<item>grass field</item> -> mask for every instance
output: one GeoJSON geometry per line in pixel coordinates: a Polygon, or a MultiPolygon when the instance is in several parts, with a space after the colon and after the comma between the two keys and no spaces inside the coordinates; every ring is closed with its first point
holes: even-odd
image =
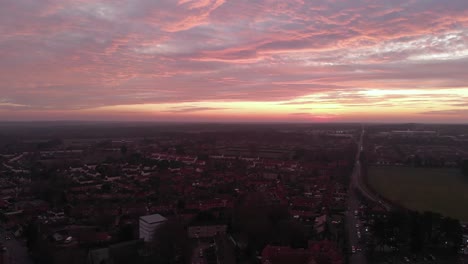
{"type": "Polygon", "coordinates": [[[468,221],[468,179],[463,177],[458,169],[446,168],[421,168],[399,167],[371,167],[369,171],[369,183],[375,190],[388,199],[398,203],[408,208],[420,211],[432,211],[464,221],[468,221]]]}

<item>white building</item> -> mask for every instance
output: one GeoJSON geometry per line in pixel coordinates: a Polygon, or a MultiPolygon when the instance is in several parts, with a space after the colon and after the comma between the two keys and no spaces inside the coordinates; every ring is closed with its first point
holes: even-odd
{"type": "Polygon", "coordinates": [[[151,215],[141,216],[139,220],[139,238],[144,240],[146,242],[150,242],[157,227],[166,221],[167,221],[167,219],[159,214],[155,214],[151,215]]]}

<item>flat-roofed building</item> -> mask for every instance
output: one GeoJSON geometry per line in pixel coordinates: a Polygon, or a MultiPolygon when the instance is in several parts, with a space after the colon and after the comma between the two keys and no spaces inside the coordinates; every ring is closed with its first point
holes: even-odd
{"type": "Polygon", "coordinates": [[[139,238],[145,240],[143,241],[148,242],[152,241],[153,235],[157,227],[164,223],[164,222],[168,220],[160,214],[155,214],[151,215],[141,216],[139,220],[139,238]]]}

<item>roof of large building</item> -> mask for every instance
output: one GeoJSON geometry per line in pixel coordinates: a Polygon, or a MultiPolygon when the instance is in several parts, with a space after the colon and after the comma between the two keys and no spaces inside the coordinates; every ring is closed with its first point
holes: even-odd
{"type": "Polygon", "coordinates": [[[148,223],[154,223],[163,222],[167,220],[168,219],[159,214],[153,214],[151,215],[141,216],[140,219],[148,223]]]}

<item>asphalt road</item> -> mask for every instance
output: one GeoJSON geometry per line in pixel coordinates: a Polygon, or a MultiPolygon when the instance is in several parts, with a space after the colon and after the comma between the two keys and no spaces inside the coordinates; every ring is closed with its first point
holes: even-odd
{"type": "Polygon", "coordinates": [[[355,189],[357,184],[357,180],[360,175],[360,166],[359,162],[361,150],[363,143],[363,138],[364,130],[362,130],[360,138],[358,144],[358,149],[356,154],[355,165],[351,177],[350,185],[348,191],[348,196],[347,205],[348,209],[346,215],[346,229],[348,233],[348,241],[349,246],[348,251],[350,255],[349,260],[349,264],[367,264],[367,259],[363,248],[361,252],[357,250],[361,247],[357,233],[360,229],[355,226],[359,224],[359,218],[355,215],[355,211],[359,211],[360,205],[361,205],[356,193],[355,189]],[[353,253],[353,248],[355,249],[353,253]]]}
{"type": "Polygon", "coordinates": [[[356,211],[360,212],[361,201],[359,200],[358,193],[360,193],[365,197],[370,200],[380,204],[389,210],[390,206],[381,201],[378,196],[369,191],[361,176],[360,154],[363,149],[363,140],[365,131],[363,128],[358,142],[358,147],[355,159],[355,165],[351,177],[350,186],[349,186],[347,203],[348,209],[346,215],[346,227],[348,234],[349,247],[348,251],[350,254],[349,263],[354,264],[368,264],[364,245],[361,245],[360,240],[358,236],[358,232],[364,233],[361,229],[362,225],[358,216],[354,215],[356,211]]]}
{"type": "Polygon", "coordinates": [[[346,214],[346,222],[348,234],[349,247],[348,252],[351,254],[349,258],[349,264],[367,264],[367,259],[365,254],[365,250],[364,246],[360,244],[359,239],[357,233],[359,229],[355,226],[360,223],[359,218],[355,216],[354,211],[359,209],[360,203],[355,194],[348,197],[348,207],[349,209],[346,214]],[[353,246],[355,250],[354,254],[352,250],[353,246]],[[363,249],[360,252],[359,249],[363,249]]]}
{"type": "Polygon", "coordinates": [[[364,128],[362,130],[358,144],[358,152],[356,155],[356,160],[355,169],[353,172],[351,180],[351,186],[349,187],[353,187],[355,188],[367,199],[374,202],[374,203],[378,203],[382,206],[388,211],[392,210],[391,209],[391,205],[380,199],[376,194],[369,190],[367,186],[361,176],[361,165],[359,161],[361,152],[363,149],[363,139],[365,132],[364,128]]]}

